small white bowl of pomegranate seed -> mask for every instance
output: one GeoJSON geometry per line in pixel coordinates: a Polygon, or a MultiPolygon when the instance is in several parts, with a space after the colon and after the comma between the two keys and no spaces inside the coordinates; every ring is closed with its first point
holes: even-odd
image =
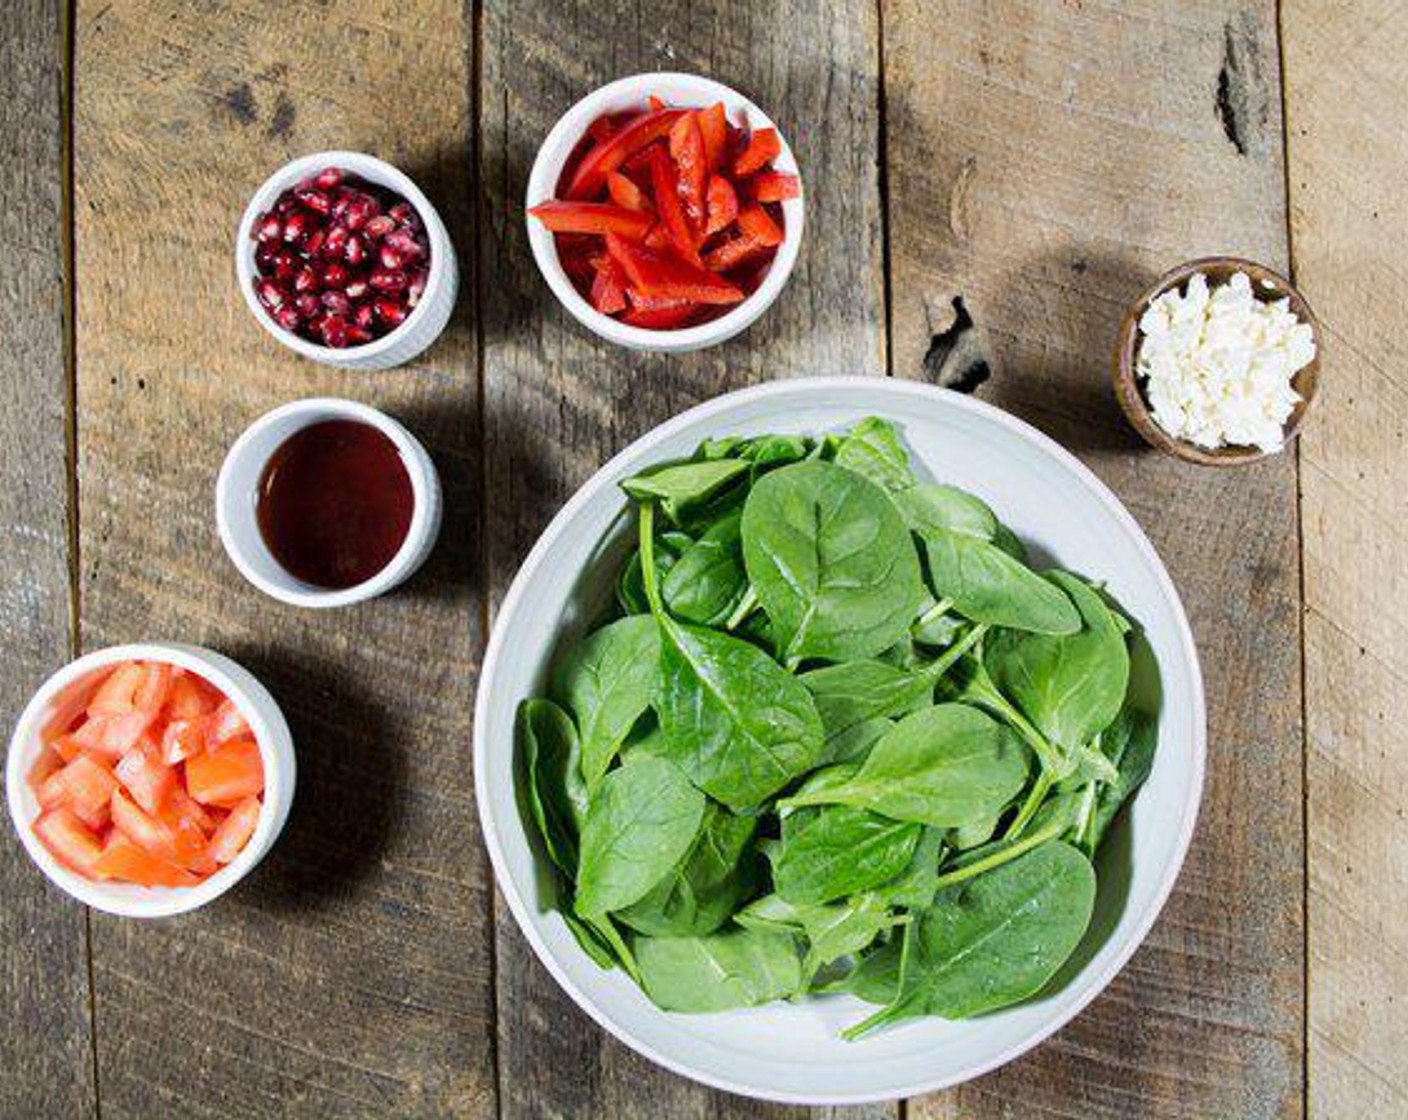
{"type": "Polygon", "coordinates": [[[327,151],[295,159],[270,176],[252,198],[240,223],[236,241],[236,267],[241,289],[254,316],[272,336],[301,355],[329,365],[357,369],[388,369],[410,361],[433,343],[448,323],[458,292],[458,271],[453,246],[437,210],[408,176],[383,160],[357,152],[327,151]]]}

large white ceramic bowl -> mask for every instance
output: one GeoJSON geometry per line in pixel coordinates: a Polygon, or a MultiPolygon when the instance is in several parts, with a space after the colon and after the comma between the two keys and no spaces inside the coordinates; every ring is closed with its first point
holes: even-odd
{"type": "Polygon", "coordinates": [[[1106,986],[1145,937],[1172,888],[1193,831],[1203,780],[1206,731],[1203,685],[1191,634],[1176,590],[1143,532],[1113,494],[1071,454],[1020,420],[962,395],[910,382],[854,377],[775,382],[714,399],[654,429],[609,462],[562,509],[530,553],[502,604],[487,653],[476,708],[475,747],[476,790],[483,829],[500,886],[524,934],[553,976],[589,1015],[636,1051],[676,1072],[728,1091],[786,1102],[840,1105],[937,1090],[970,1079],[1017,1057],[1065,1024],[1106,986]],[[849,1043],[836,1034],[874,1008],[846,995],[701,1016],[661,1012],[621,971],[603,971],[582,952],[551,905],[551,879],[515,801],[513,715],[520,700],[542,692],[548,665],[563,636],[579,632],[613,592],[608,574],[630,541],[619,482],[648,465],[688,455],[706,437],[772,431],[814,433],[842,429],[872,413],[895,422],[927,474],[977,492],[1026,541],[1036,557],[1096,577],[1143,626],[1160,671],[1162,698],[1158,748],[1151,776],[1099,853],[1100,892],[1090,934],[1050,988],[1022,1005],[966,1021],[916,1020],[849,1043]]]}

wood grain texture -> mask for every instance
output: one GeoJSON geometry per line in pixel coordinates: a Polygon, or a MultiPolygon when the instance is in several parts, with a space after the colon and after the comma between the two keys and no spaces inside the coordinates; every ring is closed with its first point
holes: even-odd
{"type": "MultiPolygon", "coordinates": [[[[798,0],[744,5],[711,0],[691,4],[487,1],[483,8],[482,149],[486,439],[490,574],[496,599],[552,513],[610,455],[660,421],[697,402],[766,378],[825,372],[877,373],[884,368],[881,228],[877,160],[877,30],[873,5],[855,0],[798,0]],[[663,69],[703,72],[739,89],[763,107],[787,134],[801,164],[807,195],[807,235],[791,282],[768,314],[741,338],[690,357],[631,354],[590,337],[559,307],[534,266],[523,229],[522,196],[536,148],[559,116],[592,88],[633,72],[663,69]]],[[[710,1091],[662,1071],[607,1037],[573,1006],[535,959],[500,902],[497,939],[501,1108],[507,1117],[702,1117],[782,1115],[784,1111],[710,1091]]],[[[894,1114],[883,1106],[851,1113],[878,1117],[894,1114]]]]}
{"type": "Polygon", "coordinates": [[[910,1116],[1284,1116],[1301,1112],[1302,980],[1301,752],[1295,466],[1292,455],[1232,472],[1178,463],[1143,447],[1118,412],[1108,383],[1115,329],[1127,303],[1158,274],[1187,258],[1219,253],[1244,255],[1284,268],[1286,255],[1275,11],[1272,3],[1135,5],[889,1],[884,8],[894,373],[960,383],[1032,422],[1077,452],[1114,488],[1149,533],[1182,592],[1203,657],[1210,711],[1210,766],[1199,828],[1173,898],[1146,943],[1101,999],[1032,1055],[958,1091],[913,1103],[910,1116]],[[958,298],[974,325],[957,340],[950,330],[958,298]]]}
{"type": "Polygon", "coordinates": [[[283,161],[306,152],[343,147],[375,152],[404,168],[435,202],[469,262],[472,22],[453,0],[323,3],[94,2],[78,5],[76,104],[79,450],[84,646],[157,636],[213,646],[247,664],[281,701],[296,738],[300,784],[286,831],[265,863],[225,898],[197,914],[160,924],[94,918],[93,949],[103,1116],[489,1116],[495,1113],[489,875],[478,839],[469,772],[470,712],[481,638],[477,571],[477,375],[469,291],[447,335],[414,366],[390,373],[339,373],[291,356],[254,323],[235,286],[231,256],[235,225],[249,195],[283,161]],[[228,445],[259,414],[294,397],[336,394],[378,405],[405,421],[435,457],[445,486],[444,532],[427,568],[391,597],[335,612],[300,611],[272,602],[241,580],[218,543],[211,504],[216,473],[228,445]]]}
{"type": "Polygon", "coordinates": [[[1402,296],[1408,240],[1408,202],[1403,192],[1408,160],[1401,110],[1408,87],[1408,34],[1401,5],[1364,0],[1334,7],[1298,1],[1283,6],[1292,241],[1297,279],[1328,327],[1323,403],[1300,442],[1305,594],[1309,903],[1309,1109],[1320,1117],[1408,1115],[1408,1071],[1402,1054],[1408,1031],[1408,653],[1402,635],[1408,623],[1408,467],[1404,417],[1408,409],[1408,314],[1402,296]]]}
{"type": "MultiPolygon", "coordinates": [[[[26,0],[0,7],[0,193],[6,209],[0,233],[0,381],[7,393],[0,419],[0,633],[6,642],[5,673],[0,676],[0,709],[9,725],[41,681],[69,658],[72,644],[67,429],[70,406],[67,363],[64,191],[67,173],[63,103],[67,87],[64,7],[53,0],[26,0]]],[[[7,826],[0,845],[0,1002],[6,1017],[0,1040],[0,1116],[81,1116],[94,1111],[86,911],[47,883],[7,826]]]]}

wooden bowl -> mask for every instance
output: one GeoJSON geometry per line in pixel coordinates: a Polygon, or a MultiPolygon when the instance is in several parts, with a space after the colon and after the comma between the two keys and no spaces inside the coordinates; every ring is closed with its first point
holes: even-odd
{"type": "Polygon", "coordinates": [[[1248,275],[1256,297],[1266,300],[1287,298],[1296,317],[1311,327],[1315,345],[1315,358],[1295,374],[1291,384],[1301,398],[1285,424],[1283,448],[1296,437],[1317,395],[1320,366],[1323,355],[1323,332],[1310,306],[1288,279],[1257,263],[1236,257],[1218,256],[1197,259],[1181,265],[1165,274],[1137,299],[1124,316],[1118,331],[1113,366],[1113,384],[1119,404],[1136,431],[1153,447],[1183,460],[1209,466],[1232,466],[1250,463],[1274,454],[1253,446],[1229,446],[1212,450],[1169,435],[1154,419],[1135,370],[1139,343],[1139,321],[1150,302],[1170,289],[1179,288],[1196,272],[1205,274],[1211,287],[1223,284],[1237,271],[1248,275]]]}

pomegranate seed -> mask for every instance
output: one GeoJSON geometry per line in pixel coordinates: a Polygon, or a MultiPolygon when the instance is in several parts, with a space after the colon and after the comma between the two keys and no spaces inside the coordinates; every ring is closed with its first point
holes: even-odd
{"type": "Polygon", "coordinates": [[[271,310],[283,306],[284,298],[284,290],[271,280],[263,280],[254,288],[255,294],[259,296],[259,302],[271,310]]]}
{"type": "Polygon", "coordinates": [[[279,217],[273,213],[265,213],[258,218],[253,227],[253,237],[260,242],[267,242],[279,240],[282,235],[282,223],[279,217]]]}
{"type": "Polygon", "coordinates": [[[330,211],[332,202],[328,195],[314,187],[295,189],[295,196],[301,204],[310,210],[320,214],[326,214],[330,211]]]}
{"type": "Polygon", "coordinates": [[[330,167],[320,172],[313,180],[316,186],[325,191],[332,191],[340,185],[345,177],[342,168],[330,167]]]}
{"type": "Polygon", "coordinates": [[[353,314],[353,321],[356,326],[366,329],[370,329],[374,321],[374,309],[371,302],[356,305],[353,314]]]}
{"type": "Polygon", "coordinates": [[[372,239],[383,238],[397,229],[396,221],[388,215],[380,214],[368,221],[364,229],[365,234],[372,239]]]}
{"type": "Polygon", "coordinates": [[[334,225],[327,231],[324,246],[326,254],[335,257],[341,255],[345,249],[349,236],[349,232],[345,226],[334,225]]]}
{"type": "Polygon", "coordinates": [[[413,229],[420,228],[420,221],[413,207],[407,202],[400,202],[390,208],[388,213],[401,225],[413,229]]]}
{"type": "Polygon", "coordinates": [[[296,297],[294,305],[300,315],[306,319],[311,319],[319,313],[321,307],[321,303],[317,295],[310,292],[296,297]]]}
{"type": "Polygon", "coordinates": [[[282,306],[274,312],[274,317],[280,326],[289,331],[296,331],[301,324],[302,318],[296,309],[292,306],[282,306]]]}
{"type": "Polygon", "coordinates": [[[349,274],[346,268],[334,262],[329,264],[323,269],[321,278],[322,286],[329,289],[343,289],[348,282],[349,274]]]}
{"type": "Polygon", "coordinates": [[[320,330],[323,341],[327,346],[335,348],[343,348],[348,345],[347,330],[347,324],[345,320],[336,314],[330,314],[321,321],[320,330]]]}
{"type": "Polygon", "coordinates": [[[272,270],[278,249],[273,245],[266,243],[260,243],[256,248],[254,257],[256,265],[260,272],[266,274],[272,270]]]}
{"type": "Polygon", "coordinates": [[[312,228],[313,222],[312,215],[305,211],[296,210],[287,217],[283,224],[283,237],[285,242],[298,244],[302,242],[312,228]]]}
{"type": "Polygon", "coordinates": [[[320,228],[313,231],[306,240],[304,246],[304,251],[307,256],[312,257],[319,255],[326,236],[326,231],[320,228]]]}
{"type": "Polygon", "coordinates": [[[370,330],[355,325],[348,327],[346,335],[348,343],[352,345],[360,345],[370,341],[374,337],[370,330]]]}
{"type": "Polygon", "coordinates": [[[384,242],[380,247],[378,256],[382,268],[390,270],[400,269],[404,263],[403,256],[384,242]]]}
{"type": "Polygon", "coordinates": [[[293,276],[298,269],[299,265],[297,257],[291,252],[285,249],[277,252],[274,256],[272,264],[272,273],[275,278],[281,280],[286,280],[293,276]]]}
{"type": "Polygon", "coordinates": [[[400,270],[377,268],[372,271],[369,277],[369,281],[372,286],[382,291],[399,291],[407,287],[408,281],[406,273],[400,270]]]}
{"type": "Polygon", "coordinates": [[[388,298],[381,298],[376,300],[374,304],[376,317],[389,326],[394,327],[400,325],[407,316],[407,308],[398,301],[388,298]]]}
{"type": "Polygon", "coordinates": [[[348,228],[355,231],[362,227],[380,212],[379,204],[373,199],[364,195],[349,202],[343,215],[343,219],[348,228]]]}
{"type": "Polygon", "coordinates": [[[369,285],[365,277],[360,276],[346,283],[344,289],[345,293],[351,300],[359,300],[366,296],[369,290],[369,285]]]}
{"type": "Polygon", "coordinates": [[[290,212],[297,206],[297,202],[290,191],[281,195],[276,204],[275,208],[277,212],[282,214],[290,212]]]}
{"type": "Polygon", "coordinates": [[[412,233],[403,229],[399,229],[385,236],[384,244],[408,260],[418,259],[426,254],[426,249],[420,240],[412,233]]]}
{"type": "Polygon", "coordinates": [[[299,293],[314,292],[319,286],[319,280],[315,271],[311,267],[303,266],[294,279],[294,290],[299,293]]]}
{"type": "Polygon", "coordinates": [[[343,254],[345,260],[352,265],[358,265],[365,259],[367,250],[365,241],[359,236],[355,234],[350,234],[347,239],[343,254]]]}
{"type": "Polygon", "coordinates": [[[409,306],[414,307],[424,293],[428,280],[428,269],[419,269],[412,275],[407,291],[407,301],[409,306]]]}
{"type": "Polygon", "coordinates": [[[349,313],[351,309],[351,303],[345,294],[339,291],[324,291],[320,297],[322,304],[328,311],[341,316],[349,313]]]}

